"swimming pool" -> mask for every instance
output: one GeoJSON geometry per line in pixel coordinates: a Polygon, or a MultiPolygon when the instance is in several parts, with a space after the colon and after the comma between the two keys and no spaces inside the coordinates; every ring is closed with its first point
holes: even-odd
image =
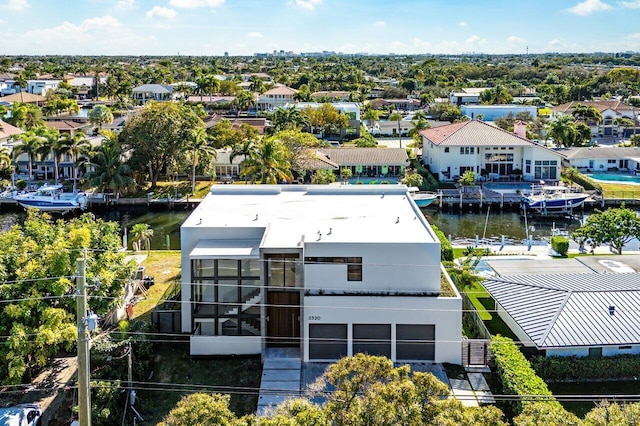
{"type": "Polygon", "coordinates": [[[398,184],[398,177],[356,177],[354,178],[350,178],[349,181],[350,184],[380,184],[384,182],[391,184],[398,184]]]}
{"type": "Polygon", "coordinates": [[[587,174],[587,176],[594,180],[604,182],[612,182],[630,184],[635,184],[640,185],[640,176],[635,175],[623,174],[614,174],[596,173],[594,174],[587,174]]]}

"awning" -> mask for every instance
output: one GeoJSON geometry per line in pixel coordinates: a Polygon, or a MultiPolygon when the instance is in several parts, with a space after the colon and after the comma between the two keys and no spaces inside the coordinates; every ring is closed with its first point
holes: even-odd
{"type": "Polygon", "coordinates": [[[260,239],[234,240],[221,240],[200,240],[189,255],[191,259],[231,258],[232,259],[259,259],[259,249],[260,239]]]}

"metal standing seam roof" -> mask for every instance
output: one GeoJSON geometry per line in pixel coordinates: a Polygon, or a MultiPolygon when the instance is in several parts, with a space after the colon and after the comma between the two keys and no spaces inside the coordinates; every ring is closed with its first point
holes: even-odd
{"type": "Polygon", "coordinates": [[[580,346],[627,345],[640,343],[640,273],[608,274],[585,273],[579,274],[529,275],[487,279],[483,284],[491,295],[540,349],[546,348],[580,346]],[[610,314],[610,306],[614,306],[614,315],[610,314]]]}

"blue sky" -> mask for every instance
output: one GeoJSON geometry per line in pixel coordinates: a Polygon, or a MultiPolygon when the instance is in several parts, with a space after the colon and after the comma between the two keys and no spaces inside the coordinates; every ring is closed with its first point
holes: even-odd
{"type": "Polygon", "coordinates": [[[481,53],[525,53],[527,45],[530,53],[557,52],[602,52],[640,51],[640,0],[357,0],[0,0],[0,54],[191,55],[242,55],[279,50],[302,52],[327,50],[348,53],[432,53],[436,54],[481,53]]]}

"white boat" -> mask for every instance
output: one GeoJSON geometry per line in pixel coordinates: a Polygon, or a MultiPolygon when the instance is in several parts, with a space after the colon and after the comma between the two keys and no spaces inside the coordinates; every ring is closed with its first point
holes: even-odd
{"type": "Polygon", "coordinates": [[[25,208],[35,208],[47,212],[54,212],[64,214],[77,209],[85,209],[87,202],[87,196],[83,193],[64,193],[63,186],[59,185],[44,185],[38,189],[35,193],[31,193],[14,196],[15,201],[25,208]]]}
{"type": "Polygon", "coordinates": [[[565,212],[580,207],[589,196],[589,194],[571,191],[571,188],[563,186],[543,186],[537,187],[533,186],[531,194],[522,197],[523,208],[527,210],[542,212],[565,212]]]}
{"type": "Polygon", "coordinates": [[[438,194],[430,192],[423,191],[419,191],[417,187],[410,187],[409,190],[410,194],[417,206],[421,208],[429,205],[438,198],[438,194]]]}

